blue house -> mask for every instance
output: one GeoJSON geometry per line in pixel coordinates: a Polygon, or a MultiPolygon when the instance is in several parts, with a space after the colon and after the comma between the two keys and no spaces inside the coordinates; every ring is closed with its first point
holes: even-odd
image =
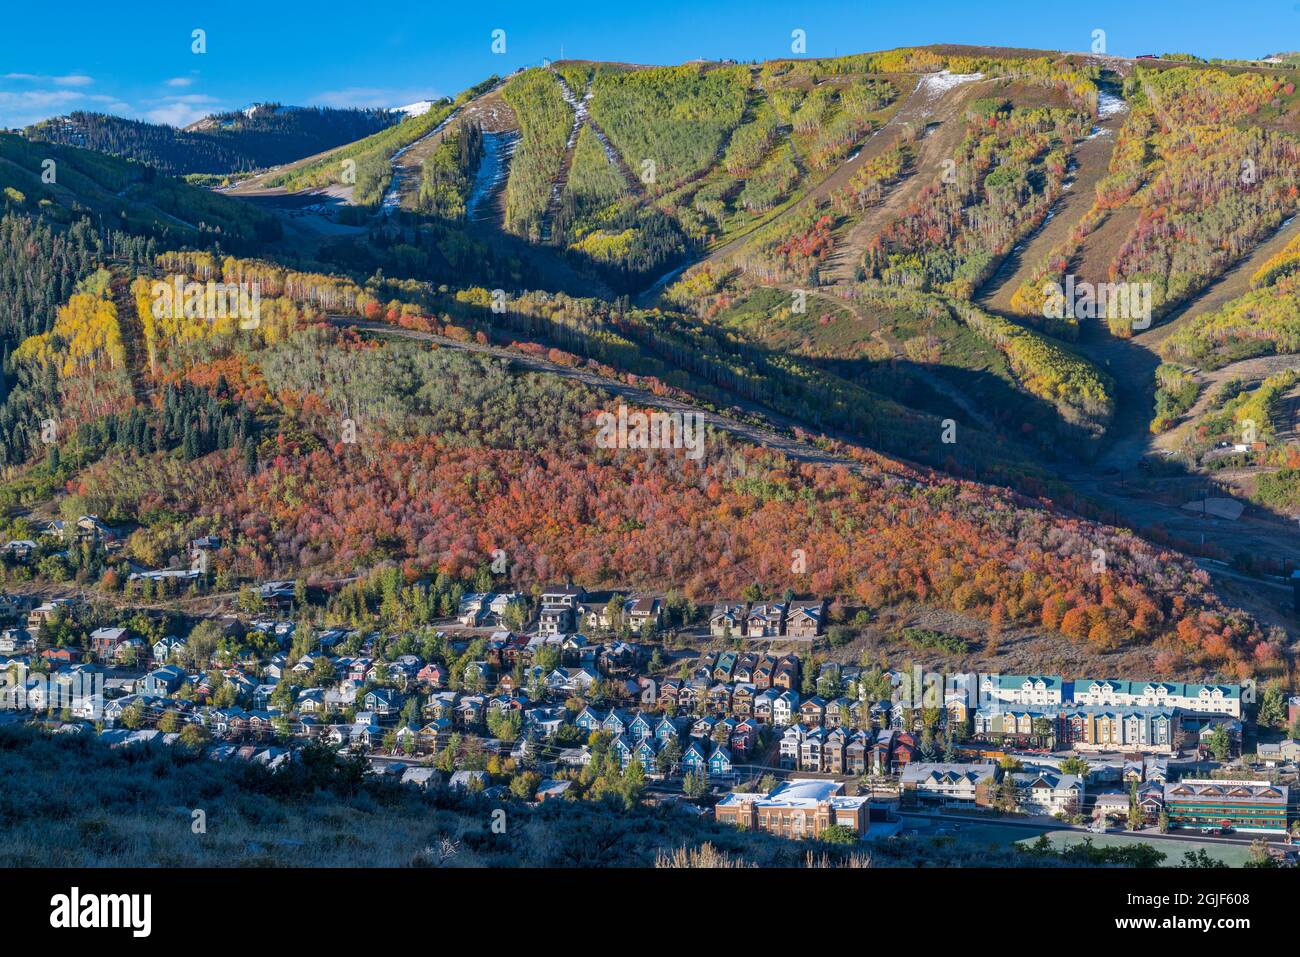
{"type": "Polygon", "coordinates": [[[655,742],[653,738],[647,737],[637,742],[633,749],[634,756],[638,759],[645,770],[655,770],[657,766],[655,742]]]}
{"type": "Polygon", "coordinates": [[[661,747],[669,741],[680,737],[681,727],[677,719],[665,716],[655,725],[653,734],[661,747]]]}
{"type": "Polygon", "coordinates": [[[376,688],[366,694],[363,700],[365,709],[380,714],[391,714],[400,707],[400,697],[395,690],[387,688],[376,688]]]}
{"type": "Polygon", "coordinates": [[[650,737],[654,735],[654,727],[646,717],[638,711],[637,716],[628,722],[627,733],[628,737],[634,741],[639,741],[645,737],[650,737]]]}
{"type": "Polygon", "coordinates": [[[587,706],[578,714],[573,723],[578,727],[590,733],[598,731],[602,729],[605,717],[600,711],[587,706]]]}
{"type": "Polygon", "coordinates": [[[683,754],[680,763],[683,772],[696,772],[707,769],[707,759],[703,749],[698,741],[693,740],[683,754]]]}
{"type": "Polygon", "coordinates": [[[708,773],[712,776],[725,776],[733,773],[733,765],[731,757],[726,747],[718,746],[708,758],[708,773]]]}
{"type": "Polygon", "coordinates": [[[259,685],[254,689],[253,696],[253,705],[255,709],[265,709],[269,708],[271,699],[276,689],[276,684],[270,683],[264,683],[259,685]]]}
{"type": "Polygon", "coordinates": [[[179,666],[168,665],[159,668],[147,674],[143,680],[142,691],[147,694],[162,696],[170,695],[180,688],[185,679],[185,672],[179,666]]]}
{"type": "Polygon", "coordinates": [[[632,720],[628,713],[620,709],[615,708],[610,711],[603,722],[603,729],[617,736],[628,732],[632,720]]]}
{"type": "Polygon", "coordinates": [[[614,753],[618,756],[621,767],[626,768],[631,762],[635,754],[633,745],[624,736],[620,735],[613,741],[611,746],[614,753]]]}

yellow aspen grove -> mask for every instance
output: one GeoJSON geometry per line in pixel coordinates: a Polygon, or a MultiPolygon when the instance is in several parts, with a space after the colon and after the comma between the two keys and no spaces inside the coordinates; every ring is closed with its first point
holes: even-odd
{"type": "Polygon", "coordinates": [[[151,374],[157,372],[157,329],[153,306],[152,284],[147,277],[137,277],[133,282],[131,288],[147,351],[151,374]]]}
{"type": "Polygon", "coordinates": [[[59,357],[55,351],[55,343],[62,341],[66,350],[62,356],[61,375],[69,376],[92,370],[105,362],[110,370],[125,366],[125,352],[115,306],[111,301],[86,293],[73,294],[66,305],[59,308],[53,330],[49,333],[31,337],[24,341],[15,352],[15,358],[21,360],[34,359],[43,363],[55,362],[59,357]]]}

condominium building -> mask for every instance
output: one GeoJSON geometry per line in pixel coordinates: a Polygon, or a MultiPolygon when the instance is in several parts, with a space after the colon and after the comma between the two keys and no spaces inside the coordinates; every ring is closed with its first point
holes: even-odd
{"type": "Polygon", "coordinates": [[[1267,782],[1244,780],[1210,780],[1187,779],[1164,785],[1165,808],[1172,826],[1186,828],[1229,827],[1235,830],[1285,833],[1287,826],[1288,787],[1267,782]]]}

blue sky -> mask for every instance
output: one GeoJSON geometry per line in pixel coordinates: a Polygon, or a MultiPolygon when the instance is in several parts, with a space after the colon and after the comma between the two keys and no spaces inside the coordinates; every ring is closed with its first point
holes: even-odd
{"type": "Polygon", "coordinates": [[[1300,2],[1253,0],[1226,4],[1219,0],[1099,0],[1066,4],[1040,0],[869,0],[803,3],[790,0],[569,0],[557,3],[338,2],[221,4],[176,2],[150,6],[147,13],[126,12],[119,3],[66,0],[55,6],[27,3],[9,4],[0,38],[0,129],[81,108],[182,125],[210,112],[267,100],[299,105],[392,106],[458,91],[490,74],[560,56],[672,64],[696,57],[762,59],[790,54],[791,30],[805,30],[808,56],[834,55],[939,41],[1070,50],[1088,50],[1094,29],[1105,30],[1108,52],[1124,55],[1181,51],[1221,57],[1255,56],[1300,47],[1300,2]],[[191,52],[191,33],[206,30],[207,53],[191,52]],[[506,53],[492,53],[492,30],[506,30],[506,53]]]}

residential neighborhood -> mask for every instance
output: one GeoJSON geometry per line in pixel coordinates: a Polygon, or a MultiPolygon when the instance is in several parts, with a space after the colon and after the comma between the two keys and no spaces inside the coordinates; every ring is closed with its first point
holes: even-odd
{"type": "MultiPolygon", "coordinates": [[[[1300,57],[1293,4],[728,3],[268,4],[234,12],[185,1],[155,8],[74,1],[7,7],[0,116],[0,849],[6,928],[101,946],[191,947],[196,935],[263,950],[293,941],[323,902],[331,948],[426,949],[451,918],[470,928],[591,937],[598,908],[625,938],[645,874],[743,922],[763,892],[869,903],[832,923],[872,946],[904,929],[928,946],[1171,946],[1167,929],[1205,935],[1214,950],[1258,948],[1240,930],[1290,940],[1285,870],[1300,869],[1300,57]],[[265,921],[267,901],[308,905],[265,921]]],[[[806,949],[809,921],[766,919],[760,944],[781,948],[775,924],[806,949]]]]}
{"type": "MultiPolygon", "coordinates": [[[[307,593],[295,582],[267,582],[248,593],[254,611],[198,620],[176,633],[160,633],[160,619],[140,615],[100,625],[84,600],[7,594],[0,603],[12,623],[3,633],[4,707],[93,732],[117,748],[153,741],[205,748],[213,757],[280,767],[305,746],[323,747],[367,760],[370,773],[418,786],[521,795],[535,801],[581,799],[597,778],[636,782],[636,800],[683,800],[725,822],[790,838],[830,832],[866,841],[900,833],[915,814],[985,813],[1055,821],[1081,828],[1289,835],[1298,822],[1294,778],[1300,747],[1293,738],[1259,742],[1250,721],[1258,692],[1253,685],[1034,675],[943,674],[842,661],[826,653],[827,601],[720,602],[686,616],[662,595],[589,591],[571,582],[523,592],[467,591],[445,606],[450,614],[403,635],[339,624],[317,626],[292,613],[307,593]],[[86,622],[83,643],[67,640],[74,622],[86,622]]],[[[1300,697],[1269,691],[1270,705],[1293,723],[1300,697]]]]}

